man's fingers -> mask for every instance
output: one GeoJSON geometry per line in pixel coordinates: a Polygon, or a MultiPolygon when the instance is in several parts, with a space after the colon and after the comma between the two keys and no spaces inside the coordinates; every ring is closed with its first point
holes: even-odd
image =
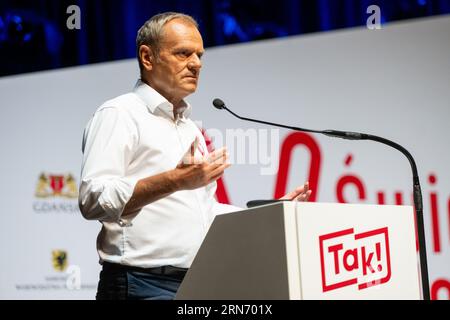
{"type": "Polygon", "coordinates": [[[220,165],[228,163],[229,156],[227,152],[226,152],[212,162],[209,164],[216,165],[220,165]]]}
{"type": "Polygon", "coordinates": [[[297,197],[298,193],[294,190],[294,191],[288,193],[279,199],[284,199],[291,200],[297,197]]]}
{"type": "Polygon", "coordinates": [[[231,166],[231,164],[227,163],[220,165],[214,169],[210,172],[210,176],[213,177],[223,173],[227,168],[231,166]]]}
{"type": "Polygon", "coordinates": [[[214,181],[216,181],[220,179],[223,175],[226,172],[223,170],[218,173],[210,177],[212,178],[208,179],[210,180],[210,183],[214,181]]]}
{"type": "Polygon", "coordinates": [[[222,162],[223,164],[225,161],[223,159],[228,157],[228,155],[226,147],[222,147],[222,148],[216,150],[209,154],[207,158],[207,162],[212,163],[222,162]]]}
{"type": "Polygon", "coordinates": [[[222,177],[224,173],[224,171],[221,172],[221,173],[211,177],[210,182],[210,183],[214,181],[216,181],[222,177]]]}
{"type": "Polygon", "coordinates": [[[295,198],[295,200],[300,201],[304,201],[304,202],[308,201],[312,193],[312,190],[309,190],[305,193],[303,193],[299,195],[299,196],[295,198]]]}
{"type": "Polygon", "coordinates": [[[309,182],[305,182],[305,184],[301,186],[298,187],[292,191],[288,193],[279,199],[286,200],[294,200],[307,201],[308,198],[309,200],[309,195],[312,193],[310,192],[308,196],[309,188],[309,182]],[[305,199],[307,200],[302,200],[305,199]]]}
{"type": "Polygon", "coordinates": [[[299,195],[301,195],[304,189],[304,186],[299,186],[301,187],[298,187],[291,192],[287,193],[286,195],[279,199],[285,199],[292,200],[296,199],[299,195]]]}
{"type": "Polygon", "coordinates": [[[305,182],[304,186],[303,190],[304,188],[303,192],[305,192],[305,193],[309,191],[309,182],[307,182],[309,181],[305,182]]]}

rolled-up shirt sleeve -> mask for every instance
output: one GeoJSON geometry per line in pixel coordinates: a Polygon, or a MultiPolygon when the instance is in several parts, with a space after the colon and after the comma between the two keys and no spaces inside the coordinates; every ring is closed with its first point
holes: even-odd
{"type": "Polygon", "coordinates": [[[89,220],[98,220],[108,222],[120,222],[123,210],[133,193],[137,180],[129,175],[129,167],[138,138],[138,131],[134,121],[127,111],[111,106],[106,106],[99,109],[88,124],[84,132],[82,149],[83,155],[79,193],[79,205],[82,215],[89,220]]]}

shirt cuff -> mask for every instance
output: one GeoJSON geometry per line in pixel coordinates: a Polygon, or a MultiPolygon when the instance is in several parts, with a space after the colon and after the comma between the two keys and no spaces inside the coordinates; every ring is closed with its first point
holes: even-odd
{"type": "Polygon", "coordinates": [[[118,222],[122,226],[127,226],[131,225],[131,217],[122,217],[122,214],[126,205],[130,199],[134,191],[137,180],[130,178],[119,178],[109,182],[105,187],[98,200],[99,204],[103,209],[108,217],[108,220],[118,222]]]}

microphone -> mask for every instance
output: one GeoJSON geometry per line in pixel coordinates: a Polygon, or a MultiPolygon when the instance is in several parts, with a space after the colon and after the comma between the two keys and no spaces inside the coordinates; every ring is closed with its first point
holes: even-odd
{"type": "MultiPolygon", "coordinates": [[[[414,202],[418,237],[421,272],[422,287],[424,300],[430,300],[430,295],[428,274],[424,226],[423,213],[423,206],[421,189],[420,184],[417,167],[414,159],[410,152],[396,142],[374,135],[363,133],[347,131],[329,130],[318,130],[308,129],[259,120],[250,118],[242,117],[238,115],[226,107],[225,103],[220,98],[215,98],[213,101],[213,106],[220,110],[225,109],[234,116],[242,120],[254,122],[304,132],[317,133],[333,137],[351,140],[372,140],[392,147],[404,154],[409,162],[411,167],[413,179],[413,186],[414,202]]],[[[247,203],[248,207],[262,204],[274,202],[273,200],[255,200],[247,203]]]]}
{"type": "Polygon", "coordinates": [[[225,107],[225,103],[220,99],[219,98],[215,98],[213,101],[213,106],[218,109],[220,110],[224,108],[225,107]]]}

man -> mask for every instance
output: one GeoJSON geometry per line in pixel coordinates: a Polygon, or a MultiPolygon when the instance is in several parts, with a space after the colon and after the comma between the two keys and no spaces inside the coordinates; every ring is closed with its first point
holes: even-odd
{"type": "MultiPolygon", "coordinates": [[[[191,17],[183,14],[170,12],[154,16],[140,28],[137,38],[137,54],[142,76],[132,92],[106,102],[96,111],[86,128],[83,139],[83,160],[79,198],[79,205],[84,218],[99,220],[103,226],[97,240],[97,247],[102,268],[96,299],[172,299],[195,255],[215,215],[240,210],[240,208],[218,203],[215,199],[216,182],[228,167],[226,149],[222,148],[211,153],[200,154],[200,150],[207,150],[205,141],[200,131],[189,118],[191,107],[183,98],[196,91],[204,51],[202,39],[196,21],[191,17]]],[[[306,201],[311,193],[306,183],[289,194],[285,198],[306,201]]]]}

